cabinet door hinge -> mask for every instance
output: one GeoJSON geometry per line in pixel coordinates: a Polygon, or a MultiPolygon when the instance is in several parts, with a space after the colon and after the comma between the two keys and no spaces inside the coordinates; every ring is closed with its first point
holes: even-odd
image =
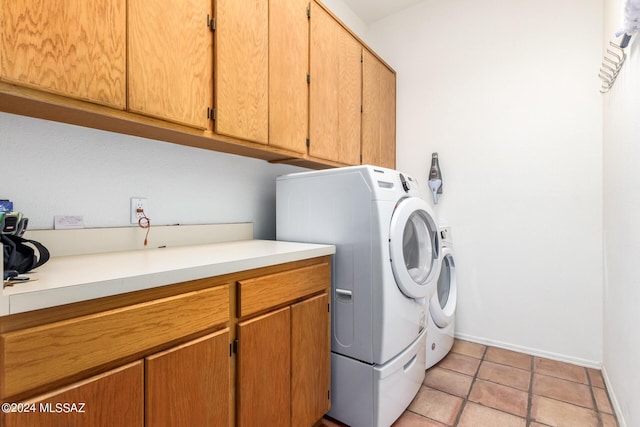
{"type": "Polygon", "coordinates": [[[306,79],[308,84],[310,84],[310,74],[307,74],[306,79]]]}
{"type": "Polygon", "coordinates": [[[310,140],[308,137],[306,140],[306,147],[309,148],[310,146],[310,140]]]}
{"type": "Polygon", "coordinates": [[[307,7],[306,10],[307,18],[310,18],[311,16],[311,14],[310,7],[307,7]]]}
{"type": "Polygon", "coordinates": [[[210,15],[207,15],[207,25],[210,29],[211,31],[215,31],[215,19],[214,17],[210,17],[210,15]]]}
{"type": "Polygon", "coordinates": [[[216,119],[216,112],[215,108],[212,108],[208,107],[207,110],[207,118],[208,118],[215,121],[216,119]]]}
{"type": "Polygon", "coordinates": [[[328,400],[331,400],[330,390],[329,389],[327,393],[328,397],[328,400]]]}
{"type": "Polygon", "coordinates": [[[328,312],[330,312],[330,304],[329,303],[327,304],[328,312]]]}
{"type": "Polygon", "coordinates": [[[360,154],[360,164],[362,164],[363,158],[362,154],[360,154]]]}

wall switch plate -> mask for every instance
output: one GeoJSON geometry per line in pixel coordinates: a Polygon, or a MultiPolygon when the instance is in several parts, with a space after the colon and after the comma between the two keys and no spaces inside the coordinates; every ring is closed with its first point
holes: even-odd
{"type": "Polygon", "coordinates": [[[138,224],[139,219],[148,216],[148,204],[146,198],[137,198],[131,197],[130,209],[131,223],[134,224],[138,224]]]}

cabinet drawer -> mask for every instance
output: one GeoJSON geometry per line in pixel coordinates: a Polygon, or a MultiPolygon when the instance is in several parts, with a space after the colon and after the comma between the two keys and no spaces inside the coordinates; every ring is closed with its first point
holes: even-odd
{"type": "Polygon", "coordinates": [[[241,281],[238,287],[238,306],[239,318],[263,311],[267,309],[291,302],[317,292],[328,289],[330,285],[330,267],[328,262],[315,265],[241,281]]]}
{"type": "Polygon", "coordinates": [[[1,384],[1,398],[5,398],[135,354],[140,353],[176,339],[228,322],[229,314],[229,285],[224,285],[142,303],[31,328],[5,333],[0,336],[1,384]]]}

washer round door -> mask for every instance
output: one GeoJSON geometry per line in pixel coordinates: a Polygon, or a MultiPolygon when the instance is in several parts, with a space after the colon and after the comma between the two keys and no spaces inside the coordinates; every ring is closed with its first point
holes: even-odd
{"type": "Polygon", "coordinates": [[[426,201],[416,197],[408,197],[399,201],[392,216],[389,241],[392,270],[397,284],[401,291],[407,296],[413,298],[422,298],[430,296],[434,279],[438,276],[440,264],[439,258],[440,252],[440,242],[437,225],[434,220],[426,201]]]}
{"type": "Polygon", "coordinates": [[[431,316],[434,322],[438,327],[443,328],[447,326],[454,320],[457,302],[457,290],[456,271],[453,251],[448,247],[443,247],[442,252],[443,255],[441,268],[437,283],[437,288],[436,293],[431,299],[429,303],[429,308],[431,316]]]}

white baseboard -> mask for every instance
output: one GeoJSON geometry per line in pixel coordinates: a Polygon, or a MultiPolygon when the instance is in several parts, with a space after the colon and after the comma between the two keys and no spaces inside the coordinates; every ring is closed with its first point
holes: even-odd
{"type": "Polygon", "coordinates": [[[622,411],[614,390],[611,383],[607,372],[605,367],[603,365],[602,369],[602,373],[612,406],[616,415],[619,427],[626,427],[628,426],[623,416],[622,415],[622,411]]]}
{"type": "Polygon", "coordinates": [[[480,344],[501,348],[531,355],[569,363],[589,368],[600,369],[612,404],[613,409],[616,415],[619,427],[628,427],[626,422],[622,416],[622,412],[614,390],[610,381],[606,370],[602,363],[588,360],[540,350],[511,344],[464,334],[455,333],[455,337],[459,339],[480,344]]]}
{"type": "Polygon", "coordinates": [[[594,361],[541,350],[512,344],[494,340],[462,334],[456,333],[455,337],[459,339],[476,343],[505,349],[527,354],[534,356],[542,357],[558,361],[570,363],[576,365],[590,368],[601,369],[602,365],[601,361],[594,361]]]}

